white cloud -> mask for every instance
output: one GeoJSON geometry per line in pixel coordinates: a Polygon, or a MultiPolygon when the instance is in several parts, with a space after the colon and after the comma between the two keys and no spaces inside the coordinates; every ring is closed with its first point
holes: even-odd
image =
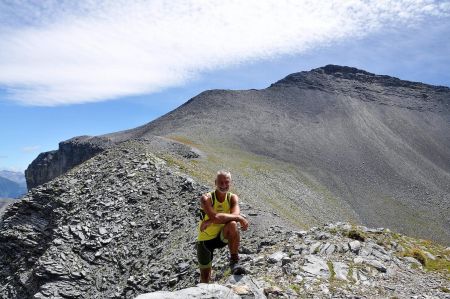
{"type": "Polygon", "coordinates": [[[196,1],[87,1],[59,1],[25,2],[11,6],[0,4],[0,41],[0,86],[6,89],[11,99],[29,105],[54,105],[100,101],[124,96],[155,92],[165,88],[182,84],[204,72],[235,64],[287,54],[294,54],[329,45],[345,39],[365,36],[387,26],[396,27],[417,25],[428,17],[448,17],[450,13],[449,1],[362,1],[357,0],[341,1],[196,1]]]}
{"type": "Polygon", "coordinates": [[[22,148],[21,150],[24,152],[28,153],[35,152],[40,149],[40,146],[39,145],[36,145],[32,146],[27,146],[22,148]]]}

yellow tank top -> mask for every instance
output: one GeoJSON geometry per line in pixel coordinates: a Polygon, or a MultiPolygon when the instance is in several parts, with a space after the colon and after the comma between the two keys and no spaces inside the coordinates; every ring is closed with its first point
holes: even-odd
{"type": "MultiPolygon", "coordinates": [[[[209,219],[209,217],[205,212],[203,218],[203,219],[199,221],[198,226],[198,236],[197,241],[204,241],[214,239],[221,231],[225,224],[212,224],[207,227],[203,232],[200,229],[201,223],[209,219]]],[[[230,202],[232,193],[228,192],[224,201],[220,203],[216,196],[215,191],[210,192],[214,211],[218,213],[230,213],[230,202]]]]}

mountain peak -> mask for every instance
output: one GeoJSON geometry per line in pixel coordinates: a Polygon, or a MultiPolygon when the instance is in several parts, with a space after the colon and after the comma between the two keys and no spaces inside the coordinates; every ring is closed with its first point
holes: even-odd
{"type": "Polygon", "coordinates": [[[276,86],[281,86],[292,85],[310,88],[322,89],[327,87],[333,90],[337,88],[337,85],[341,79],[354,81],[365,84],[365,83],[381,85],[387,87],[411,87],[417,89],[431,89],[437,91],[443,91],[448,92],[450,88],[443,86],[435,86],[419,82],[409,81],[386,75],[379,75],[360,69],[354,67],[335,65],[330,64],[325,66],[313,69],[309,71],[303,71],[291,74],[271,85],[271,87],[276,86]],[[328,80],[331,75],[333,79],[337,78],[339,80],[328,80]]]}
{"type": "Polygon", "coordinates": [[[374,74],[354,67],[344,66],[330,64],[328,65],[311,70],[311,72],[323,73],[331,75],[340,74],[350,74],[355,75],[360,74],[358,75],[377,76],[374,74]]]}

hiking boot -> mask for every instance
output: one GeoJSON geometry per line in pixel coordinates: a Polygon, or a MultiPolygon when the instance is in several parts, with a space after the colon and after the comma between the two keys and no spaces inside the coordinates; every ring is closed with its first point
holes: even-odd
{"type": "Polygon", "coordinates": [[[234,263],[230,263],[230,266],[231,274],[236,275],[242,275],[246,274],[246,270],[243,266],[238,263],[240,262],[232,262],[234,263]]]}

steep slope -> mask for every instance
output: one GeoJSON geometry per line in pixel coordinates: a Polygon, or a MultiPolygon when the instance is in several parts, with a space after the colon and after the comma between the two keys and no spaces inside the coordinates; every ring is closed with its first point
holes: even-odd
{"type": "Polygon", "coordinates": [[[356,222],[371,226],[385,226],[413,235],[446,243],[450,242],[450,162],[450,88],[439,87],[377,75],[353,68],[330,65],[310,71],[292,74],[265,89],[240,91],[216,90],[203,92],[173,111],[143,126],[134,129],[100,136],[105,141],[116,143],[135,138],[152,138],[156,135],[195,147],[206,157],[195,162],[169,158],[170,162],[179,166],[203,183],[209,182],[217,168],[228,168],[233,172],[238,191],[252,204],[269,212],[278,213],[299,227],[341,220],[356,222]]]}
{"type": "MultiPolygon", "coordinates": [[[[144,126],[129,131],[106,135],[114,140],[133,136],[162,135],[200,145],[205,152],[220,160],[225,167],[234,159],[249,153],[257,154],[259,159],[270,158],[268,164],[274,166],[285,163],[280,170],[279,186],[270,185],[270,175],[265,176],[247,177],[245,187],[252,191],[245,195],[262,198],[276,188],[276,196],[282,197],[300,208],[298,212],[307,223],[311,223],[311,218],[321,221],[344,219],[360,222],[370,226],[382,225],[415,235],[445,242],[450,242],[450,133],[450,88],[438,87],[373,74],[353,68],[334,66],[328,66],[307,72],[293,74],[263,90],[235,91],[218,90],[204,92],[168,114],[144,126]],[[269,179],[268,188],[250,188],[255,181],[269,179]],[[289,190],[295,182],[287,177],[293,176],[298,178],[297,190],[289,190]],[[316,194],[310,199],[304,200],[306,189],[316,194]],[[290,174],[286,163],[294,169],[290,174]],[[228,154],[227,148],[235,150],[228,154]]],[[[240,173],[246,169],[235,167],[233,171],[240,173]]]]}

